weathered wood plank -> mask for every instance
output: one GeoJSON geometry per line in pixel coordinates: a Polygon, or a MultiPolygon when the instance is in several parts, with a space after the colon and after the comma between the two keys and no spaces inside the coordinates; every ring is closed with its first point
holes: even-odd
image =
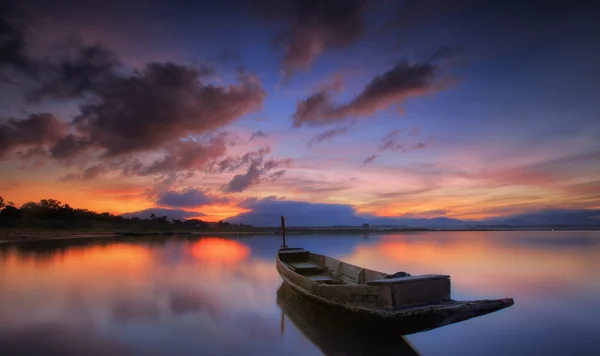
{"type": "Polygon", "coordinates": [[[314,281],[317,282],[322,282],[326,283],[328,282],[332,282],[335,280],[331,277],[333,276],[322,274],[318,274],[316,275],[304,275],[304,277],[314,281]]]}
{"type": "Polygon", "coordinates": [[[319,266],[313,262],[309,261],[298,261],[296,262],[288,262],[288,263],[293,270],[296,271],[317,270],[319,266]]]}
{"type": "Polygon", "coordinates": [[[294,254],[303,253],[309,252],[309,251],[302,248],[286,248],[288,249],[283,249],[279,250],[279,254],[284,255],[294,254]]]}
{"type": "Polygon", "coordinates": [[[427,275],[413,276],[393,278],[375,280],[367,282],[368,285],[376,285],[397,284],[408,283],[428,280],[447,279],[451,277],[448,275],[436,275],[430,274],[432,275],[427,275]]]}

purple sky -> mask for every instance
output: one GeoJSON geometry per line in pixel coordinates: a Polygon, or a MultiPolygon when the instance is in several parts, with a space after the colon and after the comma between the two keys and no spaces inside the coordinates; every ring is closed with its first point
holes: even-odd
{"type": "Polygon", "coordinates": [[[596,87],[600,79],[599,8],[591,2],[436,0],[410,1],[220,1],[215,3],[159,1],[0,1],[0,153],[0,194],[18,205],[43,198],[56,198],[73,206],[120,213],[151,208],[184,209],[214,221],[263,208],[271,201],[306,202],[297,206],[320,215],[343,208],[352,214],[394,217],[446,217],[472,219],[515,214],[545,209],[600,209],[600,103],[596,87]]]}

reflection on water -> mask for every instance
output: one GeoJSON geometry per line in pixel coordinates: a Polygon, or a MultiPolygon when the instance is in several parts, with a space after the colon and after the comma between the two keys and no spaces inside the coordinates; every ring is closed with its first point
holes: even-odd
{"type": "Polygon", "coordinates": [[[360,355],[366,349],[390,346],[400,354],[411,354],[415,349],[424,355],[459,354],[520,355],[543,354],[553,355],[593,353],[600,310],[598,300],[600,296],[600,232],[429,232],[391,235],[326,235],[290,236],[288,244],[303,247],[359,265],[386,272],[405,270],[413,274],[430,273],[451,274],[455,299],[477,299],[512,296],[517,303],[508,309],[461,323],[406,337],[407,343],[400,337],[379,339],[364,330],[356,330],[329,318],[290,298],[282,298],[281,281],[274,267],[274,256],[280,244],[277,236],[259,236],[240,239],[155,237],[114,240],[72,240],[48,243],[29,243],[0,247],[0,349],[6,354],[120,355],[205,354],[209,355],[272,354],[317,355],[324,353],[360,355]],[[285,314],[285,331],[281,333],[282,310],[285,314]]]}
{"type": "Polygon", "coordinates": [[[357,327],[337,318],[312,304],[293,291],[289,286],[283,283],[277,292],[277,303],[282,310],[281,333],[285,332],[285,315],[297,329],[326,355],[368,355],[375,352],[379,355],[413,356],[418,354],[402,335],[392,332],[383,334],[379,331],[371,332],[363,328],[357,327]]]}

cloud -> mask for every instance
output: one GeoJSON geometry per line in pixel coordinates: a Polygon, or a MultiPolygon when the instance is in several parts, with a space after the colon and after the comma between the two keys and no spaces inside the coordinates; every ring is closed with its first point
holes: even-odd
{"type": "Polygon", "coordinates": [[[66,162],[70,162],[74,159],[87,153],[91,149],[93,148],[90,142],[85,139],[69,133],[54,142],[49,151],[52,158],[66,162]]]}
{"type": "Polygon", "coordinates": [[[363,161],[363,164],[366,165],[371,163],[375,161],[375,159],[379,156],[376,154],[374,154],[370,156],[363,161]]]}
{"type": "Polygon", "coordinates": [[[101,45],[86,46],[78,45],[64,46],[64,54],[52,62],[40,64],[40,85],[28,93],[29,100],[38,101],[46,97],[57,99],[67,99],[91,93],[96,93],[106,85],[109,80],[114,80],[115,71],[119,65],[115,54],[101,45]]]}
{"type": "Polygon", "coordinates": [[[7,154],[18,148],[25,147],[44,147],[64,137],[68,131],[67,125],[63,122],[57,119],[54,115],[47,113],[41,113],[39,114],[32,114],[25,119],[19,120],[11,119],[0,120],[0,158],[7,158],[7,154]]]}
{"type": "Polygon", "coordinates": [[[171,172],[188,171],[195,171],[203,169],[211,161],[225,154],[226,150],[226,143],[224,135],[219,135],[214,137],[206,143],[189,140],[187,141],[177,141],[165,147],[166,155],[150,164],[149,166],[142,168],[138,171],[138,175],[145,175],[166,174],[171,172]]]}
{"type": "Polygon", "coordinates": [[[162,206],[179,207],[196,207],[206,205],[224,203],[230,201],[226,198],[208,194],[206,190],[196,189],[191,187],[180,191],[167,191],[163,193],[158,197],[157,204],[162,206]]]}
{"type": "MultiPolygon", "coordinates": [[[[225,154],[227,145],[224,134],[213,134],[217,130],[249,112],[261,108],[265,93],[254,76],[241,71],[237,74],[239,83],[220,86],[205,82],[204,77],[213,71],[205,65],[188,66],[171,63],[149,63],[139,71],[130,72],[121,67],[111,52],[99,46],[66,47],[66,54],[55,60],[43,63],[38,86],[29,96],[38,100],[48,98],[57,99],[78,98],[84,102],[80,105],[80,114],[67,125],[50,114],[36,114],[21,120],[10,119],[0,125],[0,158],[19,147],[30,148],[21,158],[33,157],[28,153],[45,154],[63,164],[70,165],[77,162],[81,165],[95,159],[98,167],[102,164],[110,170],[121,169],[124,175],[158,175],[178,171],[196,171],[204,168],[205,164],[225,154]],[[163,152],[165,156],[145,165],[133,154],[163,152]],[[120,164],[113,163],[116,158],[120,164]]],[[[69,181],[89,176],[90,171],[66,176],[63,180],[69,181]]]]}
{"type": "Polygon", "coordinates": [[[270,147],[265,147],[258,150],[245,153],[244,155],[235,157],[231,156],[227,157],[223,160],[211,162],[210,166],[207,168],[207,172],[215,174],[215,173],[232,172],[244,166],[249,164],[258,159],[260,159],[267,154],[272,153],[270,147]]]}
{"type": "Polygon", "coordinates": [[[326,50],[346,47],[356,42],[364,32],[364,15],[367,0],[330,1],[308,0],[264,0],[259,3],[259,9],[269,18],[285,22],[286,29],[277,36],[276,42],[284,45],[284,56],[282,62],[282,68],[286,75],[291,75],[294,71],[308,69],[319,55],[326,50]]]}
{"type": "Polygon", "coordinates": [[[334,180],[336,181],[309,179],[303,178],[302,179],[290,177],[286,182],[289,186],[293,187],[292,192],[294,194],[311,194],[317,197],[322,197],[326,193],[334,193],[350,189],[357,185],[351,185],[352,179],[346,180],[334,180]]]}
{"type": "Polygon", "coordinates": [[[255,140],[253,139],[264,137],[268,137],[267,133],[266,135],[262,130],[260,130],[253,133],[252,134],[249,140],[250,141],[255,140]]]}
{"type": "Polygon", "coordinates": [[[105,149],[105,154],[110,156],[154,149],[164,144],[192,134],[197,135],[207,133],[224,126],[243,115],[261,107],[265,93],[255,79],[251,76],[241,73],[239,77],[241,84],[222,87],[201,83],[201,72],[196,68],[169,63],[150,63],[140,73],[111,80],[95,94],[99,97],[95,102],[82,105],[81,114],[74,120],[80,132],[92,142],[105,149]]]}
{"type": "Polygon", "coordinates": [[[103,174],[107,173],[109,171],[107,167],[103,164],[97,164],[84,169],[81,173],[77,174],[69,174],[59,180],[63,182],[81,181],[92,180],[103,174]]]}
{"type": "Polygon", "coordinates": [[[309,141],[308,146],[312,146],[315,143],[321,142],[325,141],[330,140],[334,137],[342,134],[346,132],[348,129],[347,127],[339,127],[335,128],[329,129],[318,134],[312,137],[309,141]]]}
{"type": "MultiPolygon", "coordinates": [[[[403,131],[399,129],[395,129],[382,138],[380,146],[377,152],[367,158],[363,162],[364,165],[369,164],[374,162],[377,157],[384,151],[398,151],[403,153],[414,150],[426,148],[426,144],[421,142],[414,144],[410,145],[404,144],[399,142],[399,134],[403,131]]],[[[410,132],[413,133],[414,129],[410,132]]]]}
{"type": "Polygon", "coordinates": [[[406,218],[432,218],[437,217],[444,216],[448,215],[449,211],[442,209],[435,209],[433,210],[419,211],[415,211],[407,212],[401,215],[401,217],[406,218]]]}
{"type": "Polygon", "coordinates": [[[319,91],[306,99],[297,102],[296,111],[292,116],[294,126],[299,127],[304,124],[315,125],[323,125],[342,121],[349,117],[367,117],[379,110],[385,109],[392,105],[401,103],[408,98],[414,96],[420,96],[440,90],[447,84],[447,80],[440,80],[438,67],[431,63],[410,63],[406,61],[401,61],[395,67],[370,81],[356,97],[346,104],[336,105],[332,102],[330,91],[324,90],[319,91]]]}
{"type": "MultiPolygon", "coordinates": [[[[597,166],[596,162],[600,159],[600,151],[593,151],[591,152],[579,153],[516,166],[493,167],[471,174],[470,177],[477,180],[483,188],[494,188],[517,185],[541,187],[558,187],[562,184],[567,183],[567,188],[576,180],[580,181],[581,177],[588,177],[595,172],[588,171],[597,166]]],[[[573,184],[574,187],[579,184],[573,184]]]]}
{"type": "Polygon", "coordinates": [[[19,25],[21,18],[21,13],[7,0],[0,0],[0,81],[9,81],[7,76],[3,73],[6,68],[12,69],[24,72],[32,69],[33,64],[28,57],[26,53],[26,45],[25,36],[23,30],[19,25]]]}
{"type": "Polygon", "coordinates": [[[241,192],[264,181],[273,181],[279,178],[285,174],[285,170],[278,170],[269,174],[274,169],[288,166],[292,160],[288,159],[279,159],[281,160],[270,159],[265,161],[264,156],[261,155],[256,157],[251,160],[249,166],[245,174],[238,174],[233,177],[230,182],[222,186],[221,190],[228,193],[241,192]]]}

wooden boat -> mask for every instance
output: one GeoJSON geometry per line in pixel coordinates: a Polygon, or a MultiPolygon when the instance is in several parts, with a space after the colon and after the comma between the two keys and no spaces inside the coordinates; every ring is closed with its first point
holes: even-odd
{"type": "Polygon", "coordinates": [[[282,283],[277,292],[277,305],[282,309],[281,324],[281,332],[285,334],[286,324],[290,322],[311,342],[325,355],[344,355],[348,356],[378,354],[376,355],[419,356],[418,352],[414,348],[402,335],[376,332],[348,323],[325,310],[319,308],[305,299],[289,287],[286,283],[282,283]]]}
{"type": "Polygon", "coordinates": [[[284,242],[276,257],[276,267],[283,280],[294,290],[310,301],[331,312],[352,322],[364,324],[380,329],[392,328],[403,335],[427,330],[451,324],[500,310],[515,304],[512,298],[486,300],[458,301],[450,299],[450,275],[426,275],[412,276],[404,271],[391,275],[349,264],[330,257],[310,252],[301,248],[288,248],[285,244],[285,225],[282,216],[282,233],[284,242]]]}

